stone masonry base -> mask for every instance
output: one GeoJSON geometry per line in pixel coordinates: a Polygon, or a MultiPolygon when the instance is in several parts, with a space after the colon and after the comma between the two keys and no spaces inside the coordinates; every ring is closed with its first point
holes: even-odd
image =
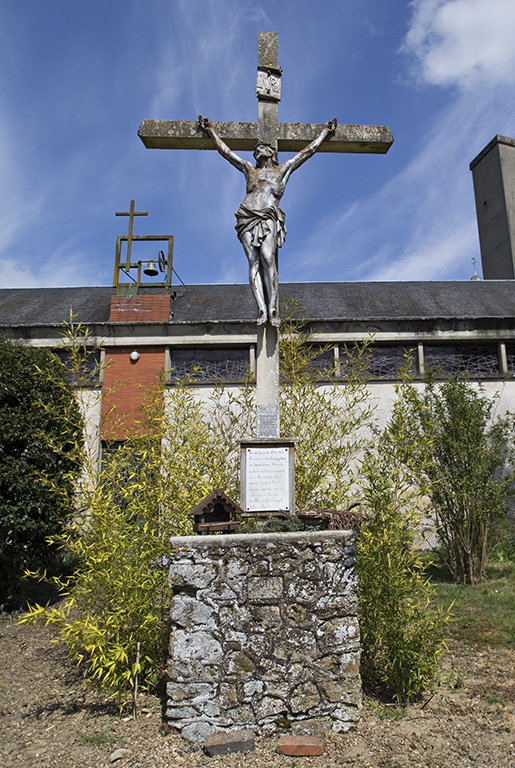
{"type": "Polygon", "coordinates": [[[188,739],[198,741],[219,730],[249,727],[265,733],[283,726],[296,732],[313,733],[328,727],[344,732],[358,720],[361,701],[354,534],[350,531],[320,531],[314,532],[173,537],[170,580],[173,591],[167,694],[166,720],[188,739]]]}

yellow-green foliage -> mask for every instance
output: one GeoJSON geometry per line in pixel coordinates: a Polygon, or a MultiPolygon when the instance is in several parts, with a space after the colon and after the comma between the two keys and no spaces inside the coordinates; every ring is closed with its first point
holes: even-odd
{"type": "MultiPolygon", "coordinates": [[[[443,650],[442,637],[449,615],[435,605],[434,591],[424,572],[424,564],[416,550],[420,535],[420,522],[424,511],[419,507],[423,490],[403,460],[408,422],[406,418],[406,397],[412,392],[408,381],[397,388],[398,398],[392,418],[382,433],[377,434],[375,449],[367,452],[362,467],[362,498],[364,518],[357,544],[357,558],[359,577],[359,603],[362,646],[362,676],[368,684],[400,702],[405,702],[416,698],[435,683],[438,677],[439,657],[443,650]]],[[[425,468],[419,464],[420,478],[425,468]]],[[[425,446],[418,445],[422,456],[425,446]]]]}
{"type": "Polygon", "coordinates": [[[348,505],[351,489],[359,474],[360,456],[371,438],[370,429],[373,417],[373,411],[366,387],[366,370],[369,357],[369,342],[351,346],[340,362],[340,369],[346,374],[344,387],[336,385],[334,359],[320,364],[321,355],[328,349],[313,344],[309,332],[296,306],[291,303],[287,318],[282,322],[281,345],[281,434],[296,439],[295,464],[295,482],[296,504],[299,509],[334,508],[348,505]]]}
{"type": "MultiPolygon", "coordinates": [[[[201,404],[187,381],[168,388],[160,384],[147,394],[143,418],[123,447],[106,452],[96,483],[83,482],[81,507],[59,543],[79,561],[73,581],[61,584],[65,592],[64,601],[56,608],[33,607],[24,620],[44,620],[67,645],[73,658],[85,664],[88,676],[115,694],[153,687],[162,673],[168,633],[168,600],[167,567],[170,535],[191,534],[190,510],[215,487],[226,487],[227,493],[237,500],[239,491],[239,439],[254,433],[254,388],[250,380],[235,394],[221,383],[207,403],[201,404]]],[[[349,379],[342,392],[331,383],[334,370],[320,371],[313,364],[321,349],[312,348],[303,325],[292,318],[285,323],[282,350],[281,434],[297,438],[296,484],[298,507],[347,506],[353,483],[355,495],[363,496],[366,517],[359,545],[360,588],[364,668],[377,685],[384,686],[399,699],[412,698],[431,683],[437,667],[441,623],[427,603],[431,596],[412,550],[413,527],[416,518],[407,489],[410,482],[402,468],[402,411],[383,439],[373,435],[365,381],[367,347],[351,349],[341,362],[349,379]]]]}
{"type": "Polygon", "coordinates": [[[34,606],[23,620],[44,620],[66,644],[73,659],[85,664],[88,677],[116,694],[135,688],[148,689],[154,687],[162,673],[168,633],[168,612],[170,591],[166,582],[170,535],[192,534],[192,523],[189,513],[202,497],[226,479],[227,465],[216,435],[190,390],[182,383],[167,394],[166,412],[162,406],[162,385],[147,393],[142,421],[134,427],[133,434],[124,444],[104,453],[102,464],[95,486],[83,487],[83,514],[78,514],[58,542],[75,557],[79,565],[72,581],[54,580],[64,589],[65,599],[57,608],[34,606]]]}

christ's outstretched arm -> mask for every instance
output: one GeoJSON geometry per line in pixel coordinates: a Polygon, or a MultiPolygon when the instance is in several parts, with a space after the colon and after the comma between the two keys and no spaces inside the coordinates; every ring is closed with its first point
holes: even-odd
{"type": "Polygon", "coordinates": [[[244,160],[231,150],[228,146],[218,135],[214,129],[210,120],[202,115],[198,115],[198,121],[199,127],[207,133],[213,141],[218,152],[235,167],[247,176],[248,169],[253,167],[250,163],[244,160]]]}
{"type": "Polygon", "coordinates": [[[311,142],[294,156],[280,165],[280,169],[284,171],[283,179],[285,184],[292,172],[299,168],[307,160],[314,155],[323,142],[330,133],[334,132],[337,126],[337,119],[336,117],[326,122],[320,134],[311,142]]]}

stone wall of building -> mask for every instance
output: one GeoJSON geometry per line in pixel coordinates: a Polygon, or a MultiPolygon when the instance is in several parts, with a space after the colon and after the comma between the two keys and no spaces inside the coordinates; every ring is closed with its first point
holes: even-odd
{"type": "Polygon", "coordinates": [[[249,726],[264,732],[277,728],[277,722],[302,733],[329,727],[343,732],[357,721],[361,702],[361,683],[359,673],[359,629],[357,615],[357,580],[355,568],[355,536],[350,530],[285,533],[173,537],[170,578],[173,593],[166,718],[186,738],[199,741],[214,731],[249,726]]]}

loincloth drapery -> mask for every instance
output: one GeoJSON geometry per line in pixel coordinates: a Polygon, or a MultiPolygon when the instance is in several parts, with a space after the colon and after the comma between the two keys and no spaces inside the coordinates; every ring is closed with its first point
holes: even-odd
{"type": "Polygon", "coordinates": [[[280,249],[284,243],[287,231],[285,225],[285,214],[279,207],[274,206],[258,210],[251,209],[246,206],[241,204],[235,215],[237,220],[236,229],[238,237],[241,241],[244,234],[248,232],[252,232],[252,245],[256,247],[260,247],[263,241],[272,230],[267,222],[271,220],[276,222],[277,241],[277,245],[280,249]]]}

